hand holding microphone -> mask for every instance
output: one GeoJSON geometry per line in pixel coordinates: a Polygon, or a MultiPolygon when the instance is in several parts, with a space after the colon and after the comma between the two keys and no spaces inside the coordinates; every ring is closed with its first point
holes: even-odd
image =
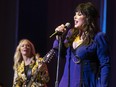
{"type": "Polygon", "coordinates": [[[67,30],[65,29],[70,27],[70,23],[67,22],[64,26],[64,24],[62,24],[56,28],[54,33],[50,36],[50,38],[54,36],[54,35],[58,35],[61,34],[67,30]]]}

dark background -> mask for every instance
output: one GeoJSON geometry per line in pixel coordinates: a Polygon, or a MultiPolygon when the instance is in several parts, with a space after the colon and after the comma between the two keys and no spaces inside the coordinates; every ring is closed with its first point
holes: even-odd
{"type": "MultiPolygon", "coordinates": [[[[84,2],[89,1],[93,2],[101,13],[102,6],[104,0],[0,0],[0,83],[4,83],[4,87],[12,87],[13,75],[13,58],[16,46],[17,46],[19,40],[25,38],[29,39],[30,40],[34,43],[37,53],[38,52],[43,56],[47,53],[52,46],[52,41],[53,43],[54,37],[49,39],[49,36],[53,33],[55,28],[59,25],[63,23],[70,22],[73,27],[73,17],[75,13],[74,12],[75,7],[81,2],[84,2]]],[[[116,38],[115,40],[116,34],[116,15],[116,1],[114,0],[107,0],[107,26],[106,24],[107,29],[106,32],[109,38],[110,43],[111,61],[111,66],[110,83],[110,87],[116,87],[115,83],[116,79],[116,71],[115,67],[116,65],[116,58],[115,60],[116,54],[115,55],[116,49],[116,38]]],[[[49,72],[50,76],[50,80],[48,84],[48,87],[54,87],[55,83],[56,71],[56,65],[57,61],[56,59],[52,59],[52,60],[48,65],[49,72]]],[[[60,70],[59,79],[60,79],[63,67],[63,65],[60,65],[60,70]]],[[[103,15],[104,14],[100,15],[103,16],[103,15]]]]}

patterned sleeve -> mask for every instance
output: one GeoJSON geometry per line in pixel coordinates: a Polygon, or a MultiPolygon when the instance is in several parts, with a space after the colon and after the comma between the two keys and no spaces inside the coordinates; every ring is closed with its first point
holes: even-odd
{"type": "Polygon", "coordinates": [[[46,64],[43,65],[43,69],[44,69],[42,73],[41,72],[42,81],[46,83],[48,82],[50,78],[49,77],[48,69],[46,64]]]}
{"type": "Polygon", "coordinates": [[[39,61],[44,59],[43,58],[39,58],[36,62],[36,64],[33,68],[32,70],[33,74],[34,74],[34,73],[37,69],[38,67],[39,70],[37,78],[39,82],[43,83],[47,83],[49,80],[49,76],[48,69],[46,63],[42,63],[39,61]]]}
{"type": "Polygon", "coordinates": [[[14,73],[13,82],[13,87],[15,86],[16,82],[17,74],[15,70],[14,69],[14,73]]]}

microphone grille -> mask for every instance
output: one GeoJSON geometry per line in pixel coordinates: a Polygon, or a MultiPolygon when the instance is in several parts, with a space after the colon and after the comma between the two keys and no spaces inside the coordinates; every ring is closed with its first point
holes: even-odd
{"type": "Polygon", "coordinates": [[[65,27],[69,28],[71,25],[68,21],[65,25],[65,27]]]}

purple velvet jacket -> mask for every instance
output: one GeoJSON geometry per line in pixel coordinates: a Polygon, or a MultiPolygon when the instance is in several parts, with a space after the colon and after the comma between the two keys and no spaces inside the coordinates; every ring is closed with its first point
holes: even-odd
{"type": "MultiPolygon", "coordinates": [[[[108,87],[108,81],[110,66],[110,60],[109,53],[108,44],[105,37],[105,34],[101,32],[99,32],[99,34],[98,32],[94,38],[94,40],[90,45],[84,46],[85,45],[80,46],[74,50],[71,46],[67,48],[66,49],[64,45],[64,50],[62,50],[62,52],[66,52],[65,59],[66,57],[66,61],[63,74],[61,80],[59,84],[59,87],[108,87]]],[[[53,44],[53,48],[57,49],[58,47],[58,42],[56,39],[53,44]]],[[[67,37],[71,35],[70,29],[65,37],[67,37]]],[[[68,42],[67,41],[66,38],[63,42],[64,43],[68,42]]]]}

